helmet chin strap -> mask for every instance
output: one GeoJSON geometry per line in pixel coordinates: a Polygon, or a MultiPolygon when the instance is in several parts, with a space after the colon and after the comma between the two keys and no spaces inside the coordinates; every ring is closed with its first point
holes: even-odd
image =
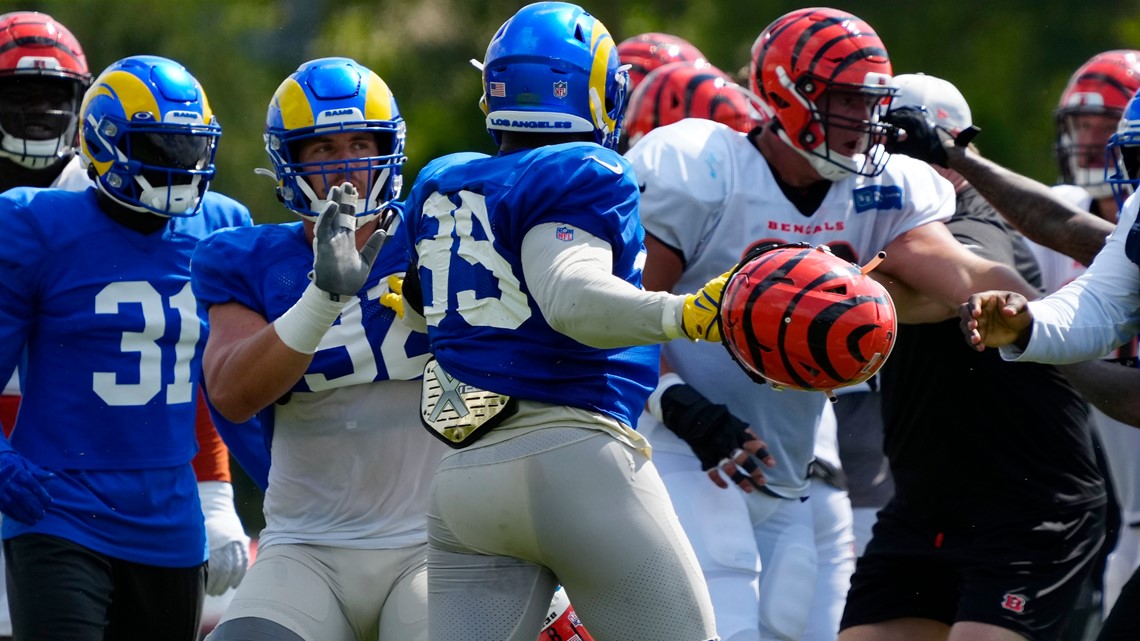
{"type": "Polygon", "coordinates": [[[1104,168],[1097,169],[1080,167],[1074,167],[1073,171],[1075,184],[1084,188],[1092,197],[1096,199],[1108,197],[1112,195],[1111,185],[1104,180],[1104,168]]]}
{"type": "Polygon", "coordinates": [[[38,170],[48,168],[61,160],[69,148],[60,138],[38,141],[16,138],[0,129],[0,133],[3,137],[0,143],[0,155],[10,160],[15,164],[30,170],[38,170]]]}
{"type": "Polygon", "coordinates": [[[834,160],[825,158],[818,154],[804,150],[793,144],[786,131],[781,127],[777,127],[776,130],[779,137],[784,143],[808,161],[812,167],[822,178],[831,182],[837,182],[855,173],[855,160],[838,154],[840,160],[834,160]],[[851,164],[850,168],[840,164],[841,160],[851,164]]]}

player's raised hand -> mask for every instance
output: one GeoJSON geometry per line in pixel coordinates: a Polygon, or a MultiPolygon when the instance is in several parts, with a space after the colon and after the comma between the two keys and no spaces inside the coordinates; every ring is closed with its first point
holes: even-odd
{"type": "Polygon", "coordinates": [[[44,517],[46,509],[52,505],[53,500],[43,484],[55,475],[40,468],[12,449],[0,450],[0,512],[6,516],[29,525],[37,523],[44,517]]]}
{"type": "Polygon", "coordinates": [[[986,347],[999,347],[1012,344],[1016,344],[1023,347],[1028,342],[1032,326],[1032,316],[1027,306],[1028,302],[1026,298],[1018,293],[1007,291],[987,291],[971,295],[967,302],[959,307],[960,326],[968,344],[980,352],[986,347]]]}
{"type": "Polygon", "coordinates": [[[382,225],[358,252],[356,246],[356,212],[357,190],[352,184],[346,182],[341,186],[330,189],[328,203],[318,219],[315,232],[314,284],[334,298],[354,295],[364,286],[374,261],[388,235],[382,225]]]}

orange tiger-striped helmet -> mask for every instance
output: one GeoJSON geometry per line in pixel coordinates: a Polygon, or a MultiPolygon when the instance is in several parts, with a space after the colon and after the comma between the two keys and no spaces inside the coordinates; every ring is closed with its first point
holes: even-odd
{"type": "Polygon", "coordinates": [[[704,63],[707,58],[692,44],[683,38],[669,34],[657,32],[647,32],[625,39],[617,46],[619,58],[622,64],[629,64],[630,90],[636,88],[648,73],[665,64],[682,61],[704,63]]]}
{"type": "Polygon", "coordinates": [[[628,136],[628,145],[631,146],[652,129],[674,123],[685,118],[701,118],[720,122],[746,134],[763,121],[764,117],[753,103],[754,97],[723,71],[711,65],[688,62],[675,62],[659,67],[648,74],[631,96],[625,118],[625,132],[628,136]]]}
{"type": "Polygon", "coordinates": [[[726,284],[721,301],[720,316],[724,344],[737,363],[754,379],[767,381],[777,387],[811,391],[825,391],[862,382],[877,372],[889,355],[898,332],[894,304],[885,289],[856,265],[839,258],[824,246],[766,244],[751,251],[726,284]]]}
{"type": "Polygon", "coordinates": [[[885,46],[870,25],[854,15],[830,8],[808,8],[785,14],[764,29],[753,44],[750,71],[752,90],[770,106],[780,127],[778,133],[786,143],[806,158],[823,178],[835,181],[854,173],[871,176],[882,172],[888,155],[878,143],[887,130],[878,121],[888,108],[894,90],[891,85],[892,69],[885,46]]]}

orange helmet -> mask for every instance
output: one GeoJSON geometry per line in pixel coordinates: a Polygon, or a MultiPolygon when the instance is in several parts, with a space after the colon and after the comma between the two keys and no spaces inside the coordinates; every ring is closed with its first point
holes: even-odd
{"type": "Polygon", "coordinates": [[[767,381],[776,387],[812,391],[826,391],[864,381],[876,373],[885,362],[896,340],[897,324],[893,302],[885,289],[857,266],[838,257],[824,246],[812,247],[805,244],[781,245],[768,243],[750,251],[724,287],[720,311],[723,342],[734,359],[754,379],[767,381]]]}
{"type": "Polygon", "coordinates": [[[711,65],[700,65],[690,62],[677,62],[664,65],[650,72],[632,94],[626,112],[624,133],[628,134],[628,146],[633,145],[644,135],[655,128],[673,123],[686,118],[702,118],[719,122],[746,134],[765,119],[753,102],[754,96],[734,82],[726,73],[711,65]]]}
{"type": "Polygon", "coordinates": [[[621,64],[630,64],[629,74],[631,90],[639,84],[649,72],[664,64],[683,61],[705,63],[707,58],[692,44],[686,40],[677,36],[656,32],[649,32],[630,37],[618,44],[618,53],[621,64]]]}
{"type": "Polygon", "coordinates": [[[48,15],[29,11],[0,14],[0,156],[29,169],[44,169],[71,155],[76,141],[77,119],[82,95],[91,80],[85,55],[78,41],[68,29],[48,15]]]}
{"type": "Polygon", "coordinates": [[[785,14],[764,29],[753,44],[750,69],[751,90],[762,98],[773,111],[782,140],[806,158],[824,179],[839,180],[852,173],[873,176],[881,172],[888,155],[878,143],[886,129],[877,121],[888,107],[894,91],[891,85],[892,69],[885,46],[871,27],[857,16],[829,8],[808,8],[785,14]]]}
{"type": "Polygon", "coordinates": [[[1113,50],[1096,54],[1075,71],[1061,97],[1054,115],[1056,128],[1055,149],[1062,183],[1082,186],[1094,197],[1105,197],[1112,192],[1104,177],[1105,144],[1114,132],[1126,105],[1140,86],[1140,50],[1113,50]],[[1083,116],[1101,116],[1099,124],[1095,118],[1080,124],[1077,119],[1083,116]]]}

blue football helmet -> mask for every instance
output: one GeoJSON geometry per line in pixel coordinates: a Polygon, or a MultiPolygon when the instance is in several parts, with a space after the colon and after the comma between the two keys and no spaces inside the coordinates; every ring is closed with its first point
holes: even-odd
{"type": "Polygon", "coordinates": [[[1105,178],[1112,188],[1118,207],[1122,208],[1124,202],[1140,183],[1140,93],[1129,100],[1124,110],[1116,132],[1109,138],[1106,148],[1105,178]]]}
{"type": "Polygon", "coordinates": [[[214,159],[221,128],[211,110],[205,93],[198,81],[179,63],[158,56],[132,56],[114,63],[102,72],[86,93],[80,109],[82,124],[80,139],[82,158],[99,190],[115,201],[130,209],[165,216],[195,216],[215,172],[214,159]]]}
{"type": "Polygon", "coordinates": [[[347,180],[349,175],[367,171],[368,186],[357,185],[360,196],[356,205],[357,227],[361,226],[384,212],[392,201],[399,197],[402,187],[402,168],[405,162],[406,123],[401,116],[395,99],[387,85],[377,74],[349,58],[323,58],[304,63],[278,87],[269,106],[265,134],[266,148],[273,165],[278,197],[288,208],[314,222],[329,201],[319,196],[347,180]],[[302,163],[299,157],[304,141],[323,136],[361,131],[371,133],[376,139],[379,155],[302,163]],[[314,189],[314,184],[321,184],[323,189],[314,189]]]}
{"type": "Polygon", "coordinates": [[[522,8],[498,30],[488,47],[482,68],[484,94],[479,104],[487,115],[487,127],[496,143],[500,143],[500,131],[563,133],[568,132],[593,132],[597,143],[616,150],[627,95],[628,73],[620,63],[615,43],[605,26],[579,6],[562,2],[539,2],[522,8]]]}

